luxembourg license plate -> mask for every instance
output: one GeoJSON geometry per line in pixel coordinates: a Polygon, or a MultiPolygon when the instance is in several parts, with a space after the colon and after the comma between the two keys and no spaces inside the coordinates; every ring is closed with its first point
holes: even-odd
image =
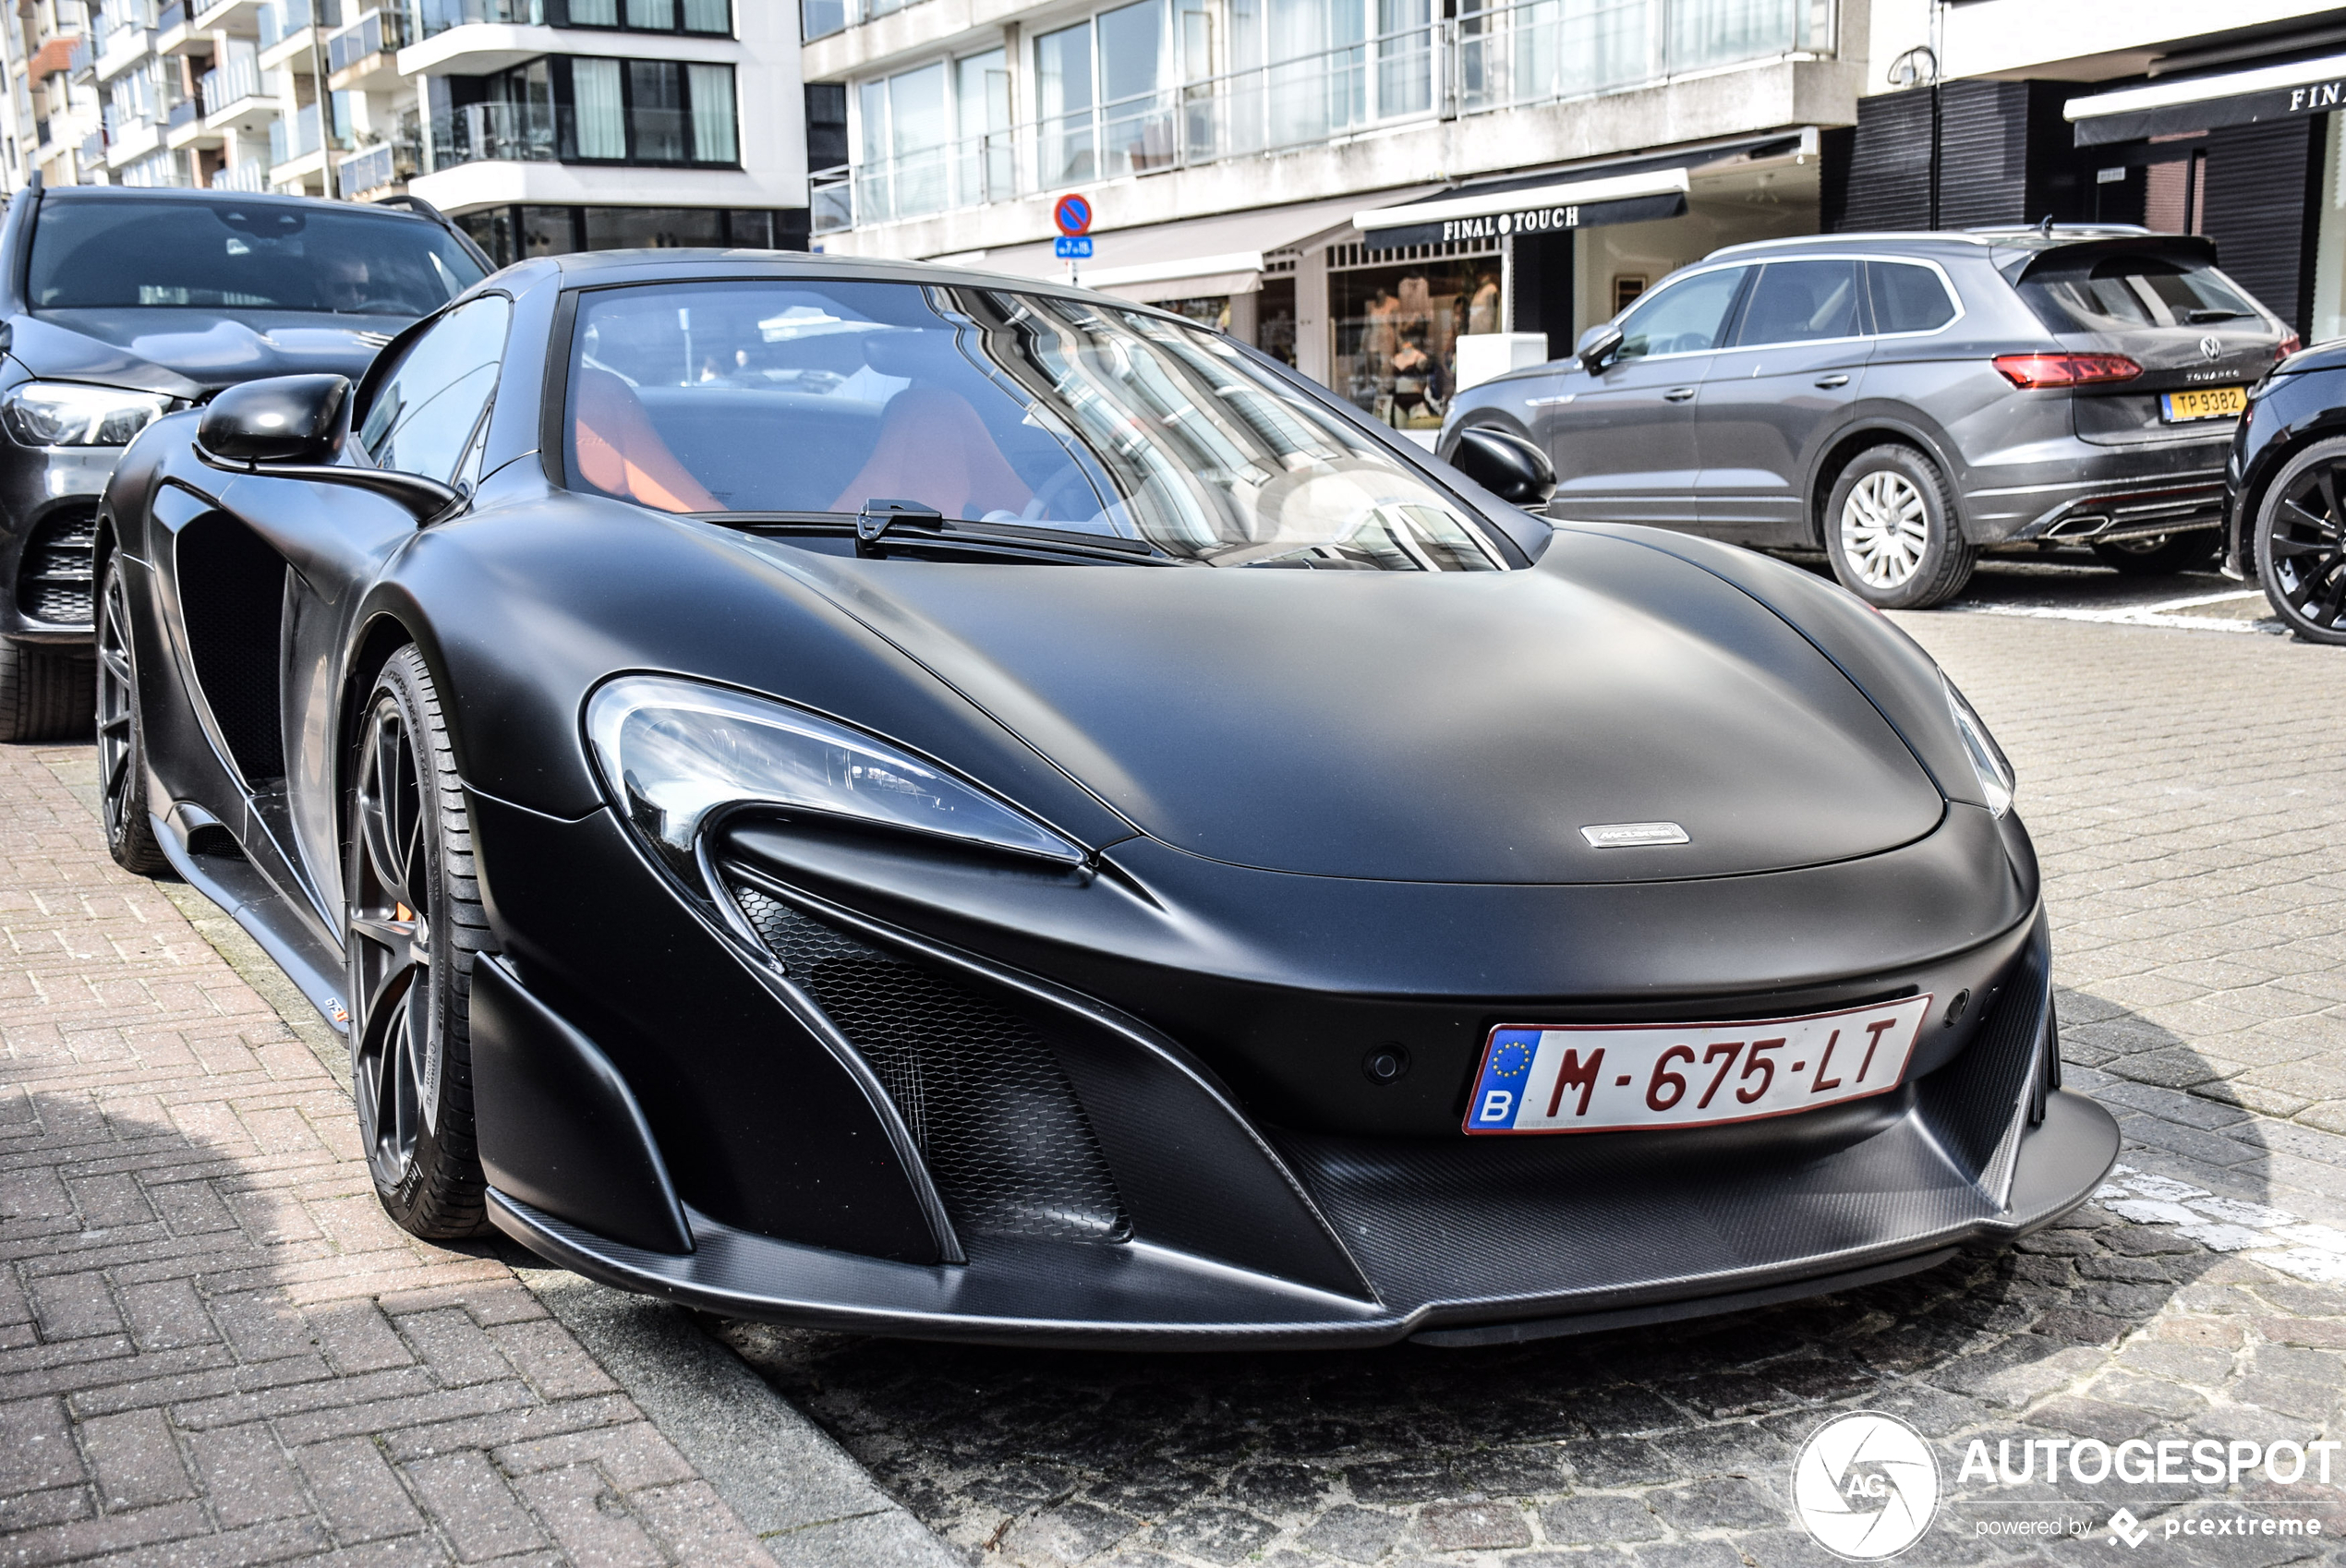
{"type": "Polygon", "coordinates": [[[2240,416],[2247,406],[2245,386],[2234,385],[2177,392],[2160,394],[2161,418],[2168,422],[2180,422],[2240,416]]]}
{"type": "Polygon", "coordinates": [[[1693,1025],[1500,1026],[1486,1043],[1463,1128],[1469,1134],[1570,1133],[1715,1125],[1781,1116],[1885,1092],[1900,1083],[1930,1008],[1932,996],[1923,995],[1799,1018],[1693,1025]]]}

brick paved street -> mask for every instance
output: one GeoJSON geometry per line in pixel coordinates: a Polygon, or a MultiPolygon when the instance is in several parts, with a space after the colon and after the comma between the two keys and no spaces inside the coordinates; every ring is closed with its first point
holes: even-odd
{"type": "MultiPolygon", "coordinates": [[[[1498,1350],[1187,1358],[1030,1354],[901,1345],[735,1324],[728,1336],[974,1563],[1235,1564],[1791,1564],[1831,1561],[1792,1526],[1784,1502],[1793,1448],[1833,1409],[1897,1412],[1941,1443],[1953,1503],[1906,1562],[2134,1561],[2102,1534],[2041,1545],[1978,1534],[1983,1523],[2051,1519],[2064,1498],[2098,1526],[2122,1503],[2153,1526],[2141,1562],[2260,1564],[2341,1556],[2329,1539],[2162,1538],[2198,1487],[1959,1482],[1961,1440],[2196,1438],[2309,1441],[2340,1436],[2346,1374],[2346,743],[2328,717],[2346,706],[2346,656],[2244,631],[2264,610],[2238,597],[2176,612],[2232,624],[2197,632],[2030,617],[2041,607],[2085,615],[2239,591],[2218,577],[2144,582],[2003,572],[1973,602],[1999,611],[1902,617],[1984,712],[2021,769],[2021,804],[2047,866],[2070,1079],[2122,1116],[2127,1167],[2108,1197],[2013,1252],[1966,1257],[1932,1273],[1827,1300],[1714,1323],[1498,1350]]],[[[2297,1487],[2272,1507],[2346,1528],[2339,1489],[2297,1487]]]]}
{"type": "Polygon", "coordinates": [[[87,751],[0,747],[0,1562],[34,1565],[104,1554],[108,1562],[206,1564],[307,1559],[374,1562],[768,1563],[760,1543],[508,1268],[483,1250],[446,1251],[406,1239],[381,1212],[361,1159],[347,1095],[301,1037],[191,927],[162,888],[120,873],[106,857],[96,821],[58,776],[87,767],[87,751]]]}

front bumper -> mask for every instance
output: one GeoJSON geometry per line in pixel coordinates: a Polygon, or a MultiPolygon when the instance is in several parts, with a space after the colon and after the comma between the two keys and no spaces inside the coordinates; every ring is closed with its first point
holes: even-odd
{"type": "MultiPolygon", "coordinates": [[[[498,864],[526,824],[484,800],[476,810],[486,884],[586,911],[567,932],[492,896],[508,955],[477,971],[472,1047],[492,1221],[539,1256],[606,1283],[724,1313],[832,1329],[1009,1343],[1203,1348],[1521,1338],[1728,1310],[1929,1267],[1960,1244],[2010,1238],[2049,1222],[2095,1190],[2119,1148],[2115,1122],[2089,1101],[2060,1092],[2046,926],[2032,893],[2018,921],[1943,964],[1966,966],[1987,1013],[1895,1094],[1771,1122],[1668,1133],[1491,1140],[1295,1125],[1273,1075],[1240,1098],[1212,1067],[1128,1012],[808,897],[862,979],[862,993],[832,991],[768,920],[711,921],[708,964],[680,930],[641,929],[593,952],[611,902],[532,877],[500,885],[498,864]],[[1077,1114],[1071,1135],[1041,1097],[1002,1104],[956,1152],[937,1129],[979,1076],[907,1069],[885,1038],[886,966],[902,959],[949,976],[960,995],[994,998],[933,1032],[994,1041],[986,1079],[1034,1078],[1033,1053],[1077,1114]],[[845,1112],[786,1126],[828,1065],[859,1070],[871,1121],[860,1156],[891,1149],[937,1245],[924,1254],[905,1222],[887,1246],[858,1229],[886,1193],[883,1162],[810,1170],[810,1141],[840,1129],[845,1112]],[[1031,1166],[1104,1165],[1112,1183],[1103,1213],[1087,1211],[1081,1179],[1060,1180],[1009,1225],[973,1224],[973,1187],[1012,1180],[987,1154],[1007,1140],[1031,1166]],[[579,966],[618,972],[630,945],[660,954],[663,979],[638,1016],[589,1000],[579,966]],[[760,1015],[737,1043],[722,992],[745,978],[760,1015]],[[818,1232],[810,1214],[843,1194],[838,1223],[818,1232]]],[[[543,831],[586,850],[623,831],[607,820],[543,831]]],[[[792,897],[777,880],[757,911],[792,897]]]]}
{"type": "Polygon", "coordinates": [[[30,449],[0,435],[0,634],[29,643],[86,644],[91,639],[96,519],[100,498],[123,452],[123,448],[30,449]]]}
{"type": "Polygon", "coordinates": [[[2229,439],[2104,446],[2067,438],[2031,450],[2026,460],[1977,465],[1969,470],[1962,501],[1965,536],[1975,544],[2021,543],[2050,539],[2074,543],[2113,542],[2222,526],[2224,517],[2223,467],[2229,439]]]}

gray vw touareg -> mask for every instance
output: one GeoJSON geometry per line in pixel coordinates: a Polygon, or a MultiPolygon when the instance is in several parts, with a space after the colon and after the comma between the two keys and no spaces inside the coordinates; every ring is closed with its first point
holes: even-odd
{"type": "Polygon", "coordinates": [[[2296,343],[2285,326],[2217,268],[2213,243],[2125,226],[1815,236],[1731,247],[1670,276],[1615,320],[1584,333],[1576,356],[1475,385],[1454,399],[1438,447],[1448,457],[1463,426],[1490,426],[1529,436],[1549,453],[1560,478],[1548,512],[1558,518],[1651,524],[1760,548],[1823,548],[1841,583],[1881,608],[1929,607],[1961,591],[1982,548],[2049,540],[2085,544],[2121,571],[2171,572],[2211,559],[2221,539],[2223,462],[2248,386],[2296,343]]]}

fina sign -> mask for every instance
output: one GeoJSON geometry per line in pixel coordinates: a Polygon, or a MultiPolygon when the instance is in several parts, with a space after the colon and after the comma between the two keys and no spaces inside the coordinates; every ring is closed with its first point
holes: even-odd
{"type": "MultiPolygon", "coordinates": [[[[1681,216],[1687,209],[1684,192],[1668,192],[1611,199],[1563,203],[1536,201],[1544,192],[1534,188],[1521,193],[1533,203],[1492,213],[1437,218],[1429,212],[1428,222],[1407,223],[1412,210],[1408,205],[1368,215],[1379,221],[1373,226],[1362,226],[1363,243],[1370,250],[1461,241],[1496,241],[1517,236],[1558,233],[1607,224],[1650,221],[1681,216]]],[[[1434,199],[1421,204],[1439,211],[1434,199]]]]}
{"type": "Polygon", "coordinates": [[[2341,92],[2346,90],[2346,78],[2339,78],[2317,84],[2294,88],[2291,91],[2288,112],[2292,114],[2322,111],[2340,107],[2341,101],[2341,92]]]}
{"type": "Polygon", "coordinates": [[[1442,241],[1497,238],[1515,234],[1533,234],[1581,227],[1579,205],[1575,204],[1447,221],[1443,223],[1442,241]]]}

